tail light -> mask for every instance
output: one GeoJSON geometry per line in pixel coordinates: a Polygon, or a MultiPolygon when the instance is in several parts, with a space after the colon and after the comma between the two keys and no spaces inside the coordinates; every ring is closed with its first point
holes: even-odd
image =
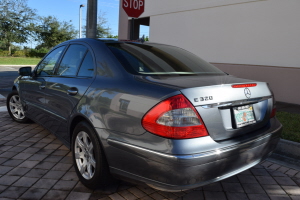
{"type": "Polygon", "coordinates": [[[148,131],[152,133],[163,137],[177,139],[184,139],[200,137],[209,135],[206,128],[200,116],[191,103],[182,95],[177,95],[167,99],[163,101],[158,104],[145,114],[142,120],[142,126],[148,131]]]}
{"type": "Polygon", "coordinates": [[[276,107],[273,107],[270,117],[271,118],[275,117],[276,115],[276,107]]]}

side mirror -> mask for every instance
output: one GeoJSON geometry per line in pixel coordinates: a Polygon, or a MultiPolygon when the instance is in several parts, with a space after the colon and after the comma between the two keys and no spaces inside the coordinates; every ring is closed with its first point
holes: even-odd
{"type": "Polygon", "coordinates": [[[31,76],[32,74],[32,68],[30,67],[21,67],[19,70],[19,75],[24,76],[31,76]]]}

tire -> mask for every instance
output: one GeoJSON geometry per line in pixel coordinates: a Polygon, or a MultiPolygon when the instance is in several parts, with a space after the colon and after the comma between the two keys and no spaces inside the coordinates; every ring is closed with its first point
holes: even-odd
{"type": "Polygon", "coordinates": [[[25,116],[24,108],[23,108],[18,92],[15,90],[14,90],[8,95],[6,103],[8,112],[12,119],[17,122],[21,123],[25,123],[30,121],[30,119],[25,116]]]}
{"type": "Polygon", "coordinates": [[[72,149],[73,161],[76,173],[82,183],[87,187],[91,189],[96,189],[110,184],[112,179],[110,174],[108,164],[106,160],[105,156],[99,141],[94,130],[88,123],[83,121],[81,122],[75,127],[72,138],[72,149]]]}

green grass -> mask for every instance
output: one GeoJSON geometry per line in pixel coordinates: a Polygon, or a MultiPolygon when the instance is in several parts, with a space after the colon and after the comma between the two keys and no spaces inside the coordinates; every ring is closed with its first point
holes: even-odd
{"type": "Polygon", "coordinates": [[[279,121],[282,123],[283,127],[283,132],[281,136],[284,139],[296,142],[300,142],[300,115],[298,114],[291,113],[285,112],[277,112],[276,115],[279,121]]]}
{"type": "Polygon", "coordinates": [[[20,57],[0,57],[0,65],[37,65],[38,63],[41,59],[42,58],[36,58],[20,57]]]}

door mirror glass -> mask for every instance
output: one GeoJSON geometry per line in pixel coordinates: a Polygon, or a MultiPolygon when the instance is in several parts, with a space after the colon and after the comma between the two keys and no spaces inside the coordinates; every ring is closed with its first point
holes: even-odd
{"type": "Polygon", "coordinates": [[[24,76],[31,76],[32,74],[32,68],[30,67],[21,67],[19,70],[19,75],[24,76]]]}

